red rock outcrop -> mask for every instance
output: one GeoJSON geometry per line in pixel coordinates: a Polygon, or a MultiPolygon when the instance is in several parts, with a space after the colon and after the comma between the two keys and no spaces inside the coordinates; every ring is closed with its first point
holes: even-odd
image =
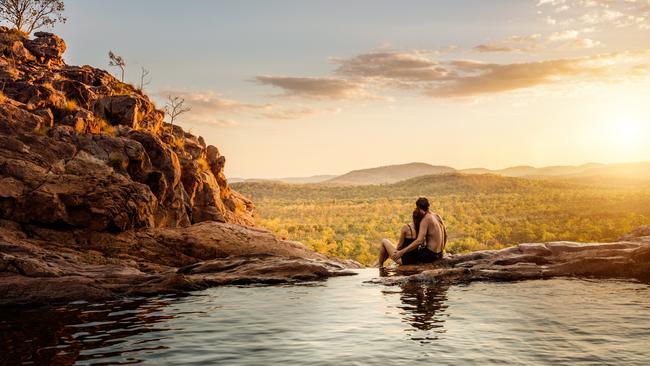
{"type": "Polygon", "coordinates": [[[230,188],[223,172],[226,161],[217,148],[206,144],[203,139],[164,122],[164,115],[141,91],[116,79],[105,71],[88,66],[67,66],[62,57],[66,47],[64,41],[50,33],[38,32],[32,40],[17,32],[0,26],[0,208],[0,304],[4,304],[108,298],[123,295],[192,290],[227,283],[272,282],[321,278],[342,273],[342,268],[354,265],[325,257],[310,251],[300,244],[279,240],[270,233],[254,227],[252,202],[230,188]]]}
{"type": "Polygon", "coordinates": [[[13,187],[1,196],[2,218],[24,223],[58,224],[78,228],[119,231],[134,228],[167,227],[182,227],[208,220],[252,225],[253,204],[230,189],[223,173],[225,160],[216,147],[208,146],[199,138],[163,122],[164,113],[156,109],[148,97],[130,85],[122,83],[106,72],[87,66],[81,67],[67,66],[62,59],[66,46],[61,39],[51,33],[37,32],[33,41],[16,32],[0,27],[0,85],[4,85],[0,116],[0,171],[3,186],[13,187]]]}

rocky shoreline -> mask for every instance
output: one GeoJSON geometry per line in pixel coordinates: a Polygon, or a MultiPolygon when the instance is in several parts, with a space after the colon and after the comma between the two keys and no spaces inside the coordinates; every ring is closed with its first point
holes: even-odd
{"type": "Polygon", "coordinates": [[[115,78],[107,72],[90,66],[69,66],[64,62],[65,42],[54,34],[39,31],[32,39],[17,31],[0,26],[0,209],[0,305],[28,304],[78,300],[98,300],[124,296],[188,291],[226,284],[272,283],[319,279],[349,273],[344,269],[358,267],[357,263],[321,256],[298,243],[280,240],[268,231],[255,227],[253,202],[230,188],[223,172],[226,160],[216,147],[174,125],[163,122],[165,114],[140,90],[115,78]]]}
{"type": "Polygon", "coordinates": [[[299,243],[280,240],[266,230],[216,222],[204,222],[185,228],[146,229],[115,234],[107,233],[65,233],[49,232],[30,237],[19,230],[0,229],[0,305],[39,304],[80,300],[95,301],[132,296],[187,292],[221,285],[268,284],[321,280],[328,277],[354,274],[346,269],[358,267],[356,263],[335,260],[316,253],[299,243]]]}
{"type": "Polygon", "coordinates": [[[386,284],[417,283],[450,284],[467,283],[477,281],[515,281],[564,277],[636,280],[650,283],[650,226],[640,228],[612,243],[590,243],[558,242],[522,244],[500,250],[474,252],[469,254],[449,255],[432,265],[420,265],[402,266],[383,272],[385,276],[374,281],[386,284]]]}

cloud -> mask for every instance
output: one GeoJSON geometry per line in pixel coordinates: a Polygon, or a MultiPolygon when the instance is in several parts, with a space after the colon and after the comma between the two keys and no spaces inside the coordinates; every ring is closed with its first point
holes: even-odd
{"type": "Polygon", "coordinates": [[[271,119],[282,120],[288,120],[299,119],[315,115],[319,113],[319,111],[313,108],[305,107],[290,109],[284,109],[270,108],[262,112],[262,115],[266,117],[271,119]]]}
{"type": "Polygon", "coordinates": [[[198,91],[165,89],[157,93],[158,99],[164,102],[169,95],[183,99],[186,105],[191,107],[191,110],[180,117],[182,123],[220,127],[231,127],[241,124],[230,117],[247,117],[259,119],[288,120],[303,119],[330,110],[322,110],[300,106],[296,107],[270,103],[259,104],[255,103],[248,103],[226,98],[214,91],[198,91]]]}
{"type": "Polygon", "coordinates": [[[231,127],[238,126],[239,122],[233,120],[225,119],[208,119],[204,120],[196,119],[188,119],[185,123],[196,125],[205,125],[217,127],[231,127]]]}
{"type": "Polygon", "coordinates": [[[469,97],[506,92],[546,85],[559,85],[574,82],[613,82],[620,81],[630,76],[635,78],[643,71],[638,64],[628,65],[640,58],[646,58],[650,55],[650,51],[646,51],[635,54],[629,53],[616,53],[578,58],[560,59],[536,62],[501,64],[490,64],[471,62],[453,62],[449,65],[455,69],[451,73],[457,76],[430,86],[424,94],[436,98],[469,97]]]}
{"type": "Polygon", "coordinates": [[[518,49],[511,47],[500,45],[493,43],[489,43],[485,44],[482,44],[475,47],[474,46],[474,51],[475,50],[482,53],[503,52],[513,52],[518,51],[518,49]]]}
{"type": "Polygon", "coordinates": [[[480,67],[472,67],[467,74],[464,68],[457,68],[462,73],[457,77],[445,83],[431,87],[425,94],[434,97],[444,98],[453,97],[464,97],[499,93],[546,84],[557,83],[568,77],[573,77],[580,75],[592,77],[602,75],[603,69],[598,67],[584,68],[579,61],[571,60],[554,60],[550,61],[508,64],[485,64],[480,67]]]}
{"type": "MultiPolygon", "coordinates": [[[[487,63],[475,60],[437,60],[422,50],[394,51],[370,52],[347,59],[336,59],[339,67],[334,71],[338,74],[366,84],[366,88],[390,89],[395,88],[412,91],[436,98],[451,98],[480,96],[542,86],[587,82],[612,82],[628,76],[643,74],[643,69],[637,66],[634,72],[629,64],[640,59],[647,60],[650,55],[648,51],[637,53],[618,53],[574,58],[554,59],[542,61],[514,63],[487,63]]],[[[596,45],[596,41],[578,38],[577,32],[567,31],[554,34],[554,42],[580,42],[582,47],[588,48],[596,45]]],[[[536,35],[527,37],[511,37],[509,41],[524,43],[537,40],[541,42],[551,42],[548,37],[536,35]]]]}
{"type": "Polygon", "coordinates": [[[550,10],[555,18],[546,15],[546,19],[553,19],[552,24],[578,24],[606,29],[611,28],[636,27],[640,29],[650,29],[650,3],[646,0],[540,0],[537,5],[539,8],[550,10]]]}
{"type": "Polygon", "coordinates": [[[580,33],[576,30],[563,30],[565,31],[561,31],[555,32],[548,36],[547,39],[550,42],[552,42],[570,40],[576,39],[580,33]]]}
{"type": "Polygon", "coordinates": [[[319,77],[306,77],[276,76],[262,75],[255,78],[260,84],[273,86],[284,90],[284,95],[309,98],[314,99],[344,99],[367,98],[371,96],[363,89],[363,84],[358,82],[339,78],[319,77]]]}
{"type": "Polygon", "coordinates": [[[385,52],[372,52],[363,54],[347,59],[334,59],[333,62],[339,64],[336,73],[342,75],[355,78],[371,78],[388,79],[404,81],[439,80],[447,76],[445,68],[441,67],[439,62],[432,60],[427,57],[427,53],[419,50],[414,50],[406,52],[387,51],[385,52]]]}
{"type": "Polygon", "coordinates": [[[572,42],[572,46],[575,48],[581,48],[588,49],[597,47],[603,44],[601,42],[586,38],[580,38],[582,39],[577,39],[572,42]]]}
{"type": "Polygon", "coordinates": [[[602,45],[601,42],[590,39],[580,37],[580,33],[589,31],[589,28],[582,31],[571,29],[557,31],[543,37],[540,33],[526,36],[511,36],[497,42],[482,44],[473,48],[480,53],[493,52],[538,52],[550,48],[574,48],[578,49],[593,48],[602,45]]]}

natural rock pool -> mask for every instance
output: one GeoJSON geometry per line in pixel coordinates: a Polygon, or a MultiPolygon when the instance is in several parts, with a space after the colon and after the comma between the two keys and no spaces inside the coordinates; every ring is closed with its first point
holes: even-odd
{"type": "Polygon", "coordinates": [[[632,282],[559,279],[506,283],[479,283],[443,287],[415,284],[388,286],[366,282],[378,276],[377,269],[363,269],[358,276],[332,278],[328,281],[296,286],[242,287],[221,287],[194,293],[189,296],[144,298],[96,304],[79,303],[43,308],[0,309],[0,364],[59,364],[104,365],[139,363],[161,365],[258,365],[291,364],[327,365],[444,364],[454,365],[523,364],[608,364],[647,365],[650,354],[650,285],[632,282]]]}

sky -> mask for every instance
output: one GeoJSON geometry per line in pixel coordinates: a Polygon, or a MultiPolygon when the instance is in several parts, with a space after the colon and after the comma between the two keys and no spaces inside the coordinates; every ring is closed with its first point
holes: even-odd
{"type": "Polygon", "coordinates": [[[650,160],[650,0],[470,0],[424,1],[340,0],[316,1],[110,0],[65,0],[67,23],[56,25],[54,31],[68,42],[67,63],[105,68],[117,75],[119,71],[108,66],[107,51],[112,50],[127,60],[126,80],[139,85],[142,67],[150,71],[150,83],[144,87],[160,108],[168,95],[182,97],[193,110],[179,117],[178,124],[216,146],[227,159],[226,176],[244,178],[272,178],[344,173],[351,170],[393,164],[419,162],[463,168],[482,167],[494,169],[517,165],[573,165],[591,162],[612,163],[650,160]]]}

